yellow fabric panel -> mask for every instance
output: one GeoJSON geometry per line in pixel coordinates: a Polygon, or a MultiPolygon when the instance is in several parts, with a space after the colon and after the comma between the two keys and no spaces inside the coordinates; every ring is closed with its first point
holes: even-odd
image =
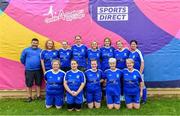
{"type": "MultiPolygon", "coordinates": [[[[20,57],[20,55],[23,49],[29,46],[30,46],[31,40],[34,37],[39,39],[40,43],[40,48],[44,49],[44,45],[46,40],[51,38],[48,38],[37,33],[27,28],[14,20],[10,17],[4,13],[0,15],[0,57],[15,61],[19,61],[20,57]]],[[[56,42],[55,41],[55,45],[57,49],[61,47],[60,43],[56,42]]]]}

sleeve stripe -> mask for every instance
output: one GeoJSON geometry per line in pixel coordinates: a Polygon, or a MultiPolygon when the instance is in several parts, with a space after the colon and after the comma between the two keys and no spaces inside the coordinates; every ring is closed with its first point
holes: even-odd
{"type": "Polygon", "coordinates": [[[79,71],[83,74],[84,82],[85,83],[86,83],[86,79],[85,74],[81,71],[79,71]]]}
{"type": "Polygon", "coordinates": [[[141,62],[145,62],[144,61],[142,54],[140,50],[137,50],[138,55],[139,54],[141,61],[141,62]]]}
{"type": "Polygon", "coordinates": [[[40,54],[40,59],[42,59],[42,54],[44,50],[42,50],[40,54]]]}

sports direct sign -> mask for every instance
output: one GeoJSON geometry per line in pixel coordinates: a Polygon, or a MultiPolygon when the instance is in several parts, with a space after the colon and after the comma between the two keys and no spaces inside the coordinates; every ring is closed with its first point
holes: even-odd
{"type": "Polygon", "coordinates": [[[97,7],[97,21],[128,21],[128,7],[126,6],[118,6],[114,7],[97,7]]]}

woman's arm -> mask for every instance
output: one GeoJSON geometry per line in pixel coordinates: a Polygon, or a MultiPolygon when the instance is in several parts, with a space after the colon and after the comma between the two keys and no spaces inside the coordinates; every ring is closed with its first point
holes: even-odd
{"type": "Polygon", "coordinates": [[[66,91],[72,95],[73,95],[73,93],[70,89],[67,84],[67,81],[65,79],[63,84],[66,91]]]}
{"type": "Polygon", "coordinates": [[[102,79],[101,78],[100,83],[103,83],[104,81],[104,79],[102,79]]]}
{"type": "Polygon", "coordinates": [[[83,89],[85,85],[84,81],[83,84],[82,82],[79,88],[75,93],[74,96],[77,96],[83,89]]]}
{"type": "Polygon", "coordinates": [[[43,72],[44,75],[46,71],[45,69],[44,60],[41,59],[41,64],[43,72]]]}
{"type": "Polygon", "coordinates": [[[140,72],[142,75],[144,68],[144,61],[141,61],[140,72]]]}
{"type": "Polygon", "coordinates": [[[140,96],[142,97],[143,92],[144,82],[142,82],[144,81],[140,82],[140,96]]]}

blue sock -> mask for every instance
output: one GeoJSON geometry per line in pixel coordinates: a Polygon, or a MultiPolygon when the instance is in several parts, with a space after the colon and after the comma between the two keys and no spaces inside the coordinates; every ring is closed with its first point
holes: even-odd
{"type": "Polygon", "coordinates": [[[144,86],[143,91],[142,99],[145,103],[147,100],[147,88],[145,87],[144,86]]]}

